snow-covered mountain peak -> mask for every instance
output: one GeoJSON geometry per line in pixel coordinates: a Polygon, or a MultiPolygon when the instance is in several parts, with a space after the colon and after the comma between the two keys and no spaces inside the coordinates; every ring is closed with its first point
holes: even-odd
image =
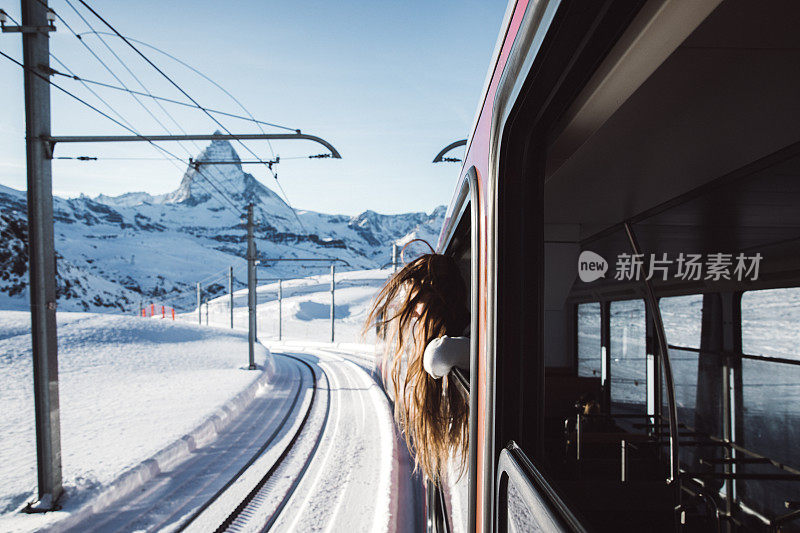
{"type": "MultiPolygon", "coordinates": [[[[386,215],[369,210],[355,217],[298,210],[296,216],[279,196],[244,170],[235,148],[228,141],[213,141],[194,161],[210,164],[189,165],[177,190],[157,197],[141,191],[115,196],[54,198],[55,239],[58,258],[58,288],[60,309],[129,311],[136,308],[141,299],[159,302],[175,307],[194,305],[196,281],[210,279],[234,265],[238,289],[241,285],[247,242],[241,216],[251,200],[255,207],[255,238],[260,258],[342,258],[356,269],[377,268],[389,262],[393,243],[403,243],[415,237],[434,242],[443,222],[444,206],[435,209],[431,214],[420,212],[386,215]],[[213,163],[232,160],[233,164],[213,163]]],[[[28,277],[26,194],[0,185],[0,308],[26,308],[28,277]]],[[[270,277],[291,278],[315,273],[328,267],[323,263],[279,262],[264,265],[270,277]]],[[[205,290],[211,296],[225,290],[225,283],[209,283],[205,290]]],[[[270,184],[273,178],[261,171],[270,184]]]]}
{"type": "Polygon", "coordinates": [[[235,204],[243,206],[251,202],[256,204],[257,210],[282,217],[291,216],[291,210],[279,196],[243,170],[240,157],[230,141],[224,140],[214,140],[194,159],[185,172],[179,188],[165,197],[165,202],[196,205],[208,202],[215,204],[227,204],[226,207],[231,207],[225,196],[235,204]]]}
{"type": "MultiPolygon", "coordinates": [[[[230,166],[241,169],[241,164],[237,164],[242,161],[230,141],[226,140],[213,140],[201,153],[195,160],[196,162],[232,161],[238,163],[230,166]]],[[[213,135],[222,135],[222,131],[216,130],[213,135]]]]}

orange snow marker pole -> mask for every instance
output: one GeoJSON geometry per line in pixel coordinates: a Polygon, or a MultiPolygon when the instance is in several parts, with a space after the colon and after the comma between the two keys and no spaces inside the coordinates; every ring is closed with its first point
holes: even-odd
{"type": "Polygon", "coordinates": [[[165,317],[165,308],[162,304],[161,309],[162,315],[162,319],[166,318],[165,317]]]}
{"type": "Polygon", "coordinates": [[[155,306],[152,302],[151,304],[151,310],[150,315],[151,317],[154,316],[155,312],[155,306]]]}
{"type": "Polygon", "coordinates": [[[175,319],[175,312],[174,308],[171,309],[172,318],[173,322],[175,319]]]}

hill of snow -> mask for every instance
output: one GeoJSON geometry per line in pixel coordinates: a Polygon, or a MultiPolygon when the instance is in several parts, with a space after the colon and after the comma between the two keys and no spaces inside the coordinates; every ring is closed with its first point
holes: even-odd
{"type": "MultiPolygon", "coordinates": [[[[198,425],[209,415],[260,377],[263,372],[247,370],[247,333],[242,331],[200,326],[188,322],[86,313],[59,313],[59,369],[63,463],[65,487],[73,507],[96,494],[125,470],[145,460],[198,425]]],[[[30,316],[27,312],[0,311],[0,425],[4,442],[0,449],[0,530],[9,531],[4,519],[14,520],[13,511],[35,495],[36,477],[36,457],[31,355],[30,316]]],[[[262,345],[256,345],[256,362],[262,369],[273,364],[270,353],[262,345]]]]}
{"type": "MultiPolygon", "coordinates": [[[[157,196],[136,192],[114,197],[107,196],[54,199],[55,236],[57,253],[59,309],[69,311],[98,311],[135,312],[141,303],[154,302],[178,308],[191,308],[195,301],[195,283],[205,279],[211,285],[205,289],[212,296],[226,291],[227,283],[222,276],[229,266],[235,267],[236,288],[242,288],[245,274],[246,231],[241,217],[214,189],[222,190],[238,205],[255,202],[257,248],[261,258],[338,258],[347,261],[352,269],[376,269],[390,261],[392,242],[404,242],[415,236],[434,243],[444,220],[444,205],[431,212],[382,215],[369,210],[355,217],[306,211],[294,212],[277,194],[244,171],[234,147],[227,141],[213,141],[195,161],[230,161],[234,164],[210,164],[188,168],[175,192],[157,196]]],[[[28,303],[26,193],[0,186],[0,309],[27,309],[28,303]]],[[[326,271],[327,265],[263,261],[258,276],[288,279],[326,271]]]]}

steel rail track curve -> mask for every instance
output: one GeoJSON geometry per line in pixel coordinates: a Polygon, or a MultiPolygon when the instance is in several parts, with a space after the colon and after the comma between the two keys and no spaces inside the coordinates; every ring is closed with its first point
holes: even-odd
{"type": "MultiPolygon", "coordinates": [[[[282,354],[295,359],[304,364],[311,370],[315,385],[311,403],[302,423],[289,445],[258,484],[245,499],[214,533],[220,533],[228,531],[237,531],[241,525],[240,522],[247,522],[251,505],[258,506],[259,497],[269,490],[267,483],[276,471],[283,463],[285,458],[293,448],[296,441],[302,432],[306,422],[311,413],[318,387],[316,386],[317,378],[313,366],[301,358],[288,354],[282,354]]],[[[299,484],[303,478],[319,447],[326,430],[331,406],[331,392],[330,381],[324,368],[318,365],[321,375],[325,377],[327,396],[326,410],[312,449],[306,458],[301,469],[296,475],[291,485],[275,509],[259,531],[264,532],[269,531],[280,516],[287,503],[291,500],[299,484]]]]}
{"type": "MultiPolygon", "coordinates": [[[[301,396],[303,379],[301,374],[301,381],[291,405],[279,424],[261,447],[235,475],[210,498],[177,527],[176,532],[184,531],[211,505],[235,483],[263,454],[275,440],[289,421],[295,407],[301,396]]],[[[317,387],[317,377],[313,367],[305,361],[297,357],[286,354],[281,354],[292,359],[307,367],[311,373],[312,386],[312,393],[311,400],[301,423],[289,444],[256,487],[261,487],[274,470],[282,461],[295,442],[304,427],[316,397],[317,387]]],[[[236,514],[236,509],[216,531],[225,530],[224,524],[228,523],[232,516],[236,514]]],[[[243,502],[237,509],[243,508],[246,502],[243,502]]],[[[249,501],[251,494],[244,501],[249,501]]]]}

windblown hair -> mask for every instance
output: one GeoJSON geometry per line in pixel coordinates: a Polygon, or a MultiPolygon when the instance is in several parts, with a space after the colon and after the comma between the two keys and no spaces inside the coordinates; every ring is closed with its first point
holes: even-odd
{"type": "Polygon", "coordinates": [[[430,480],[438,484],[445,474],[449,457],[454,454],[459,458],[462,473],[468,446],[468,402],[449,375],[437,380],[428,374],[423,367],[423,352],[430,341],[444,335],[455,336],[462,335],[469,322],[465,285],[454,259],[445,255],[432,253],[423,255],[411,262],[391,277],[375,298],[365,328],[376,327],[385,340],[384,376],[388,370],[388,385],[394,393],[394,417],[403,431],[409,449],[415,460],[415,469],[421,469],[430,480]]]}

